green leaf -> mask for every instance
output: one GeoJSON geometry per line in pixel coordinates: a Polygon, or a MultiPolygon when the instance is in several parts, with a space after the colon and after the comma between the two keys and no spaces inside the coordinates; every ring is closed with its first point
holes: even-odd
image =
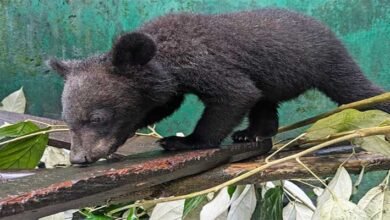
{"type": "Polygon", "coordinates": [[[110,220],[113,219],[107,216],[101,215],[89,214],[86,219],[87,220],[110,220]]]}
{"type": "Polygon", "coordinates": [[[42,156],[48,142],[48,134],[43,134],[31,137],[12,142],[0,147],[0,169],[32,169],[36,167],[42,156]]]}
{"type": "Polygon", "coordinates": [[[137,209],[138,208],[134,207],[129,209],[123,214],[122,218],[125,218],[127,220],[139,220],[138,216],[137,215],[137,209]]]}
{"type": "MultiPolygon", "coordinates": [[[[0,169],[26,169],[33,168],[37,165],[41,158],[46,147],[48,140],[48,134],[36,135],[38,136],[29,137],[0,146],[0,169]]],[[[40,131],[47,130],[48,128],[41,129],[36,125],[29,121],[24,121],[11,125],[5,126],[0,128],[0,139],[5,138],[14,138],[40,131]]]]}
{"type": "Polygon", "coordinates": [[[263,199],[261,195],[262,195],[261,190],[262,192],[262,188],[260,187],[259,186],[256,190],[256,196],[257,200],[255,209],[252,215],[251,220],[256,220],[260,219],[261,215],[261,205],[263,201],[263,199]]]}
{"type": "Polygon", "coordinates": [[[381,123],[380,126],[389,126],[390,124],[390,119],[387,119],[381,123]]]}
{"type": "Polygon", "coordinates": [[[12,93],[8,96],[2,100],[1,104],[3,105],[1,107],[0,105],[0,110],[8,111],[13,112],[20,113],[24,113],[26,105],[26,101],[25,96],[23,92],[23,87],[20,88],[20,89],[12,93]]]}
{"type": "Polygon", "coordinates": [[[185,200],[183,215],[183,219],[184,218],[193,210],[199,206],[202,202],[206,200],[206,195],[200,195],[202,196],[198,196],[191,198],[185,200]]]}
{"type": "MultiPolygon", "coordinates": [[[[359,129],[372,127],[383,126],[388,124],[390,119],[390,114],[377,110],[364,111],[364,112],[352,109],[347,109],[326,118],[320,120],[313,124],[312,127],[307,130],[307,134],[305,135],[305,139],[312,140],[318,139],[325,138],[330,135],[336,134],[336,133],[349,131],[359,129]]],[[[386,140],[384,135],[378,135],[362,138],[355,138],[352,142],[368,151],[375,152],[390,156],[390,143],[386,140]]]]}
{"type": "MultiPolygon", "coordinates": [[[[103,210],[99,209],[97,210],[90,208],[83,208],[79,210],[79,212],[86,217],[82,219],[89,220],[110,220],[114,218],[112,218],[107,216],[103,213],[100,212],[103,210]],[[98,213],[95,213],[96,212],[98,213]]],[[[106,208],[105,206],[104,208],[106,208]]],[[[105,210],[104,212],[106,212],[105,210]]]]}
{"type": "Polygon", "coordinates": [[[231,198],[236,189],[237,186],[233,185],[232,186],[228,186],[227,189],[228,193],[230,197],[231,198]]]}
{"type": "Polygon", "coordinates": [[[282,213],[283,189],[281,186],[277,186],[274,188],[272,188],[268,190],[265,194],[261,208],[260,219],[275,220],[282,220],[282,213]]]}
{"type": "Polygon", "coordinates": [[[40,129],[38,126],[33,123],[29,121],[23,121],[25,122],[21,122],[14,124],[5,126],[0,128],[0,139],[4,138],[15,137],[16,137],[37,131],[40,129]]]}
{"type": "Polygon", "coordinates": [[[307,131],[306,138],[311,139],[317,139],[324,138],[330,135],[337,133],[342,132],[364,128],[379,126],[386,121],[390,119],[390,114],[384,112],[379,110],[371,110],[362,112],[354,109],[348,109],[332,115],[326,118],[320,120],[313,124],[307,131]]]}

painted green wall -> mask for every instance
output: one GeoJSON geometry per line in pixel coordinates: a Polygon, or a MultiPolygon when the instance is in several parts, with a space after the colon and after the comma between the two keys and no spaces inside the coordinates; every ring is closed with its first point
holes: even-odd
{"type": "MultiPolygon", "coordinates": [[[[289,8],[316,17],[331,27],[343,41],[369,78],[390,91],[390,0],[231,0],[114,0],[0,0],[0,98],[23,86],[28,100],[28,112],[32,114],[58,118],[61,112],[60,97],[63,84],[62,79],[47,70],[43,61],[52,55],[62,58],[78,58],[107,50],[116,34],[134,29],[144,22],[157,16],[176,11],[189,11],[207,13],[217,13],[260,8],[268,6],[289,8]]],[[[280,113],[282,124],[290,123],[327,110],[336,106],[318,92],[313,91],[305,94],[293,101],[283,104],[280,113]]],[[[181,131],[187,134],[191,131],[202,110],[202,106],[195,97],[189,97],[183,107],[172,117],[159,124],[158,131],[165,135],[181,131]]]]}

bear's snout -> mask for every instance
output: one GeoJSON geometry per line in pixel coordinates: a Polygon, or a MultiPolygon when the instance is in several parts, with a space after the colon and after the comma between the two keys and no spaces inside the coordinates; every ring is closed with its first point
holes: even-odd
{"type": "Polygon", "coordinates": [[[94,161],[91,161],[88,157],[86,153],[82,152],[75,153],[72,151],[71,150],[70,157],[70,162],[73,164],[87,164],[92,162],[94,161]]]}

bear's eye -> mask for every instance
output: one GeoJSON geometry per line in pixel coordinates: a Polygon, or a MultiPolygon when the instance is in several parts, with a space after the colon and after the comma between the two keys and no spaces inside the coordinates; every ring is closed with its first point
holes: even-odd
{"type": "Polygon", "coordinates": [[[89,119],[89,123],[93,125],[103,125],[107,123],[111,120],[113,115],[111,111],[104,109],[98,109],[100,110],[96,110],[91,113],[89,119]]]}
{"type": "Polygon", "coordinates": [[[105,119],[102,117],[98,115],[92,115],[90,119],[90,123],[95,124],[100,124],[105,122],[105,119]]]}

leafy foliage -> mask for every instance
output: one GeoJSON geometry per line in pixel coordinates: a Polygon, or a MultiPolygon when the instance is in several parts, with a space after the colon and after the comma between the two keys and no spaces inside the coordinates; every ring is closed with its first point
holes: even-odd
{"type": "Polygon", "coordinates": [[[85,219],[86,220],[110,220],[113,219],[109,217],[104,215],[99,215],[92,214],[88,215],[85,219]]]}
{"type": "MultiPolygon", "coordinates": [[[[15,141],[0,145],[0,169],[31,169],[36,167],[42,156],[48,141],[48,134],[39,134],[39,135],[28,137],[15,141]]],[[[22,137],[24,135],[30,134],[44,130],[40,128],[32,122],[26,121],[0,127],[0,140],[4,141],[6,139],[22,137]]],[[[20,113],[24,113],[26,104],[26,100],[23,92],[23,88],[21,88],[14,92],[2,100],[0,110],[2,110],[20,113]]]]}
{"type": "Polygon", "coordinates": [[[283,195],[283,190],[282,186],[277,186],[274,188],[272,188],[268,190],[265,194],[262,202],[260,219],[275,220],[281,220],[282,218],[282,211],[283,205],[282,207],[283,195]]]}
{"type": "MultiPolygon", "coordinates": [[[[347,109],[326,118],[320,120],[315,123],[307,130],[307,134],[305,136],[305,140],[316,140],[325,138],[329,136],[334,135],[341,132],[345,132],[363,128],[375,127],[380,126],[384,126],[388,124],[390,119],[390,114],[377,110],[364,111],[364,112],[352,109],[347,109]]],[[[375,152],[390,156],[390,144],[388,140],[386,140],[384,135],[377,135],[368,137],[354,139],[353,143],[363,148],[368,151],[375,152]]]]}
{"type": "Polygon", "coordinates": [[[382,111],[377,110],[361,111],[353,109],[348,109],[332,115],[326,118],[320,120],[314,123],[307,131],[306,138],[311,139],[319,139],[341,132],[349,131],[357,129],[378,126],[390,119],[390,115],[382,111]]]}
{"type": "Polygon", "coordinates": [[[21,123],[7,125],[0,128],[0,139],[7,138],[12,138],[17,137],[30,133],[34,132],[40,129],[39,128],[39,127],[34,124],[34,123],[27,121],[23,122],[19,122],[21,123]]]}
{"type": "MultiPolygon", "coordinates": [[[[41,134],[29,137],[8,143],[0,147],[0,169],[31,169],[36,167],[42,156],[48,142],[48,134],[41,134]]],[[[31,122],[19,122],[19,123],[12,125],[7,126],[0,128],[0,135],[2,138],[17,137],[24,135],[30,134],[41,131],[46,129],[40,129],[38,126],[31,122]]]]}
{"type": "Polygon", "coordinates": [[[110,211],[123,206],[126,205],[132,204],[132,202],[128,203],[114,204],[100,206],[93,208],[84,208],[79,210],[79,214],[80,212],[86,219],[95,220],[118,219],[132,219],[130,218],[136,219],[135,217],[139,218],[138,217],[138,211],[143,211],[143,209],[138,207],[139,208],[132,208],[120,213],[116,213],[115,216],[109,216],[106,214],[110,211]]]}
{"type": "Polygon", "coordinates": [[[237,187],[238,186],[233,185],[232,186],[228,186],[227,188],[229,196],[232,197],[237,187]]]}
{"type": "Polygon", "coordinates": [[[137,209],[135,208],[131,208],[125,213],[124,214],[124,218],[125,216],[126,220],[139,220],[138,216],[137,215],[137,209]]]}
{"type": "Polygon", "coordinates": [[[206,200],[206,196],[204,195],[200,195],[202,196],[198,196],[188,199],[185,200],[183,215],[183,219],[184,218],[193,210],[197,207],[204,201],[206,200]]]}

